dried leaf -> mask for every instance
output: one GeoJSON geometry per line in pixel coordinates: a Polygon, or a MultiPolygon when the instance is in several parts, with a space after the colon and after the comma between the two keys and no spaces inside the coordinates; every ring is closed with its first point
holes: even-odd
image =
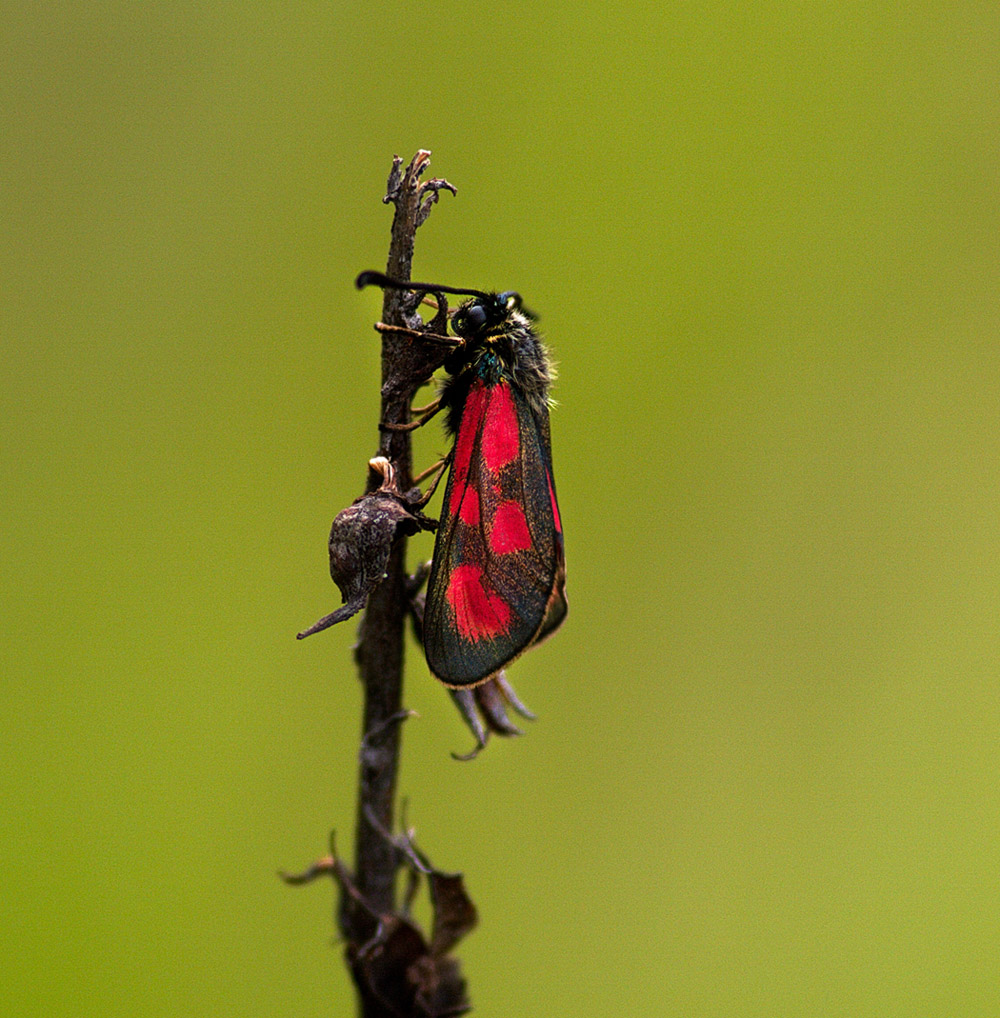
{"type": "Polygon", "coordinates": [[[362,944],[348,939],[346,955],[355,983],[363,1000],[379,1004],[380,1008],[400,1018],[448,1018],[466,1013],[471,1007],[458,961],[448,954],[478,922],[475,906],[465,889],[462,875],[438,872],[407,836],[392,839],[409,868],[410,885],[403,908],[408,909],[420,878],[426,879],[432,906],[432,932],[430,942],[411,917],[401,912],[378,914],[367,904],[354,883],[352,874],[335,854],[322,858],[301,875],[282,875],[289,884],[304,884],[323,874],[331,876],[340,889],[343,898],[357,901],[376,921],[374,934],[362,944]]]}

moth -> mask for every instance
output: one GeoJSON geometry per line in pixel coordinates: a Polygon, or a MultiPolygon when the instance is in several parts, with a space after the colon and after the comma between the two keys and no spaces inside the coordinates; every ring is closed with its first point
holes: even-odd
{"type": "Polygon", "coordinates": [[[447,293],[470,297],[455,310],[450,326],[458,342],[443,364],[447,376],[431,412],[420,419],[419,425],[441,410],[454,441],[428,582],[422,628],[424,650],[431,673],[451,688],[470,688],[487,681],[524,652],[553,633],[567,616],[564,541],[553,473],[548,396],[554,374],[547,350],[534,328],[534,320],[515,291],[495,293],[394,280],[378,272],[363,272],[357,279],[358,289],[369,285],[436,294],[447,293]]]}

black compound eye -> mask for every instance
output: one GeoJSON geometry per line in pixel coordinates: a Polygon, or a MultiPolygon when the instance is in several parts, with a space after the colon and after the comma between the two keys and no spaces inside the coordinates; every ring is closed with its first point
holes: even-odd
{"type": "Polygon", "coordinates": [[[487,323],[487,311],[480,304],[472,304],[466,311],[465,319],[472,330],[479,330],[487,323]]]}

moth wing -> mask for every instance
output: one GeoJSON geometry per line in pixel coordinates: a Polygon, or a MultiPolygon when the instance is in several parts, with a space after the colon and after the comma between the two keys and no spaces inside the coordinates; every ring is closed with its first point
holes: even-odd
{"type": "Polygon", "coordinates": [[[431,672],[452,686],[470,686],[486,680],[538,639],[554,630],[565,614],[563,549],[551,473],[547,418],[537,417],[522,394],[505,380],[490,386],[478,381],[470,387],[459,425],[429,580],[423,631],[425,652],[431,672]]]}
{"type": "Polygon", "coordinates": [[[544,619],[533,641],[532,645],[542,642],[560,626],[566,617],[568,606],[565,591],[566,570],[562,529],[550,463],[548,464],[548,476],[551,504],[555,528],[556,573],[544,619]]]}

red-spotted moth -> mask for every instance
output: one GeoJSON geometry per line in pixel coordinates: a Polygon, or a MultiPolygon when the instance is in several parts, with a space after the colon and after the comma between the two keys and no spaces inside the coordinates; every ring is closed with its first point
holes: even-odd
{"type": "Polygon", "coordinates": [[[490,293],[424,284],[399,282],[374,271],[360,274],[356,286],[374,285],[440,294],[449,293],[472,297],[455,311],[451,325],[459,343],[443,364],[448,376],[441,388],[437,409],[446,410],[446,428],[454,436],[451,463],[434,549],[422,627],[425,653],[431,672],[450,687],[472,687],[489,679],[526,650],[556,630],[566,616],[564,543],[552,466],[548,393],[553,373],[547,353],[517,292],[490,293]]]}

